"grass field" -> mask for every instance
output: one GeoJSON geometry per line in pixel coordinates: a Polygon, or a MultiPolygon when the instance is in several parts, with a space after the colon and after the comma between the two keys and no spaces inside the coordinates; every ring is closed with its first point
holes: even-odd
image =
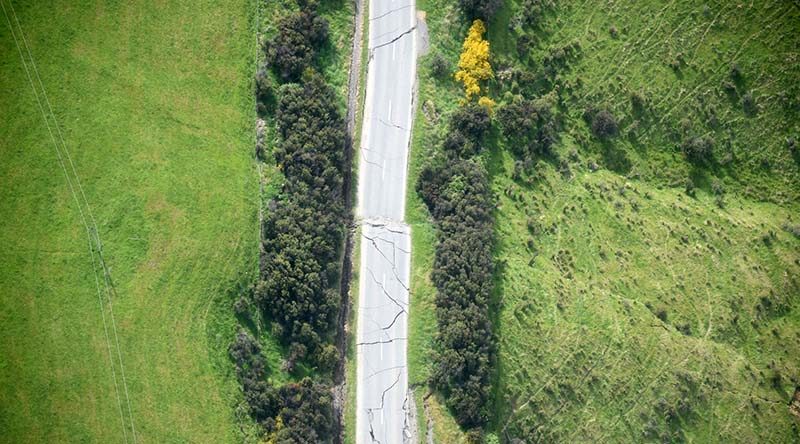
{"type": "MultiPolygon", "coordinates": [[[[800,343],[800,240],[783,228],[798,226],[800,171],[785,139],[800,135],[797,103],[799,8],[790,2],[739,4],[732,2],[562,2],[544,11],[526,56],[517,51],[519,31],[508,32],[519,5],[510,1],[488,28],[498,79],[491,87],[498,102],[506,91],[548,92],[547,85],[502,82],[502,74],[515,68],[537,74],[543,70],[543,60],[568,43],[578,42],[581,50],[557,71],[564,99],[556,111],[562,128],[555,156],[538,159],[532,171],[515,178],[515,158],[497,133],[484,156],[498,201],[496,220],[498,370],[494,419],[488,429],[502,438],[521,437],[533,442],[795,442],[800,435],[785,405],[798,382],[800,343]],[[610,109],[620,121],[620,136],[604,144],[592,136],[581,114],[591,105],[610,109]],[[677,148],[686,134],[711,135],[717,161],[708,167],[691,167],[677,148]],[[633,92],[646,99],[642,113],[631,108],[633,92]],[[741,102],[748,93],[753,96],[758,110],[748,112],[741,102]],[[683,192],[687,177],[698,187],[694,198],[683,192]],[[739,79],[730,76],[733,63],[742,71],[739,79]],[[721,187],[723,207],[717,206],[721,187]],[[726,92],[726,81],[736,88],[726,92]]],[[[409,193],[408,215],[414,229],[410,358],[412,383],[423,384],[430,373],[429,355],[435,330],[432,287],[428,274],[433,260],[434,233],[419,197],[409,193]]],[[[462,95],[453,80],[433,78],[425,60],[421,65],[420,104],[415,127],[411,179],[443,138],[447,116],[462,95]]],[[[431,0],[418,3],[427,14],[433,53],[440,51],[455,66],[466,26],[451,1],[431,0]]],[[[430,409],[438,442],[458,442],[461,434],[434,396],[430,409]]]]}
{"type": "MultiPolygon", "coordinates": [[[[0,356],[0,442],[124,442],[133,442],[134,428],[137,442],[241,442],[246,429],[245,412],[235,409],[241,395],[226,353],[235,328],[231,304],[239,286],[253,281],[257,263],[257,176],[253,160],[253,103],[251,84],[255,54],[255,1],[248,0],[220,2],[25,2],[1,0],[15,30],[0,16],[0,116],[0,219],[0,356]],[[119,347],[117,351],[110,306],[103,290],[99,303],[93,268],[98,272],[102,290],[104,277],[92,261],[77,204],[70,191],[13,37],[23,45],[15,11],[53,110],[46,123],[59,126],[95,221],[115,293],[113,312],[119,347]],[[103,316],[109,328],[109,344],[104,333],[103,316]]],[[[33,67],[22,45],[28,69],[33,67]]],[[[40,100],[44,98],[32,71],[40,100]]]]}

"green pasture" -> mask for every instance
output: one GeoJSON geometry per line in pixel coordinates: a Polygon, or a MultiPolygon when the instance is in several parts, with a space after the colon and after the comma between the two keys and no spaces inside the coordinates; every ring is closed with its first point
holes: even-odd
{"type": "Polygon", "coordinates": [[[0,154],[0,326],[0,442],[126,442],[169,442],[241,442],[249,432],[227,348],[236,330],[231,304],[243,287],[252,282],[258,267],[258,179],[252,154],[254,103],[251,90],[256,50],[254,1],[200,2],[25,2],[1,0],[7,14],[0,19],[0,154]],[[114,293],[113,312],[105,292],[104,273],[93,263],[79,209],[61,167],[55,146],[66,146],[79,179],[96,224],[114,293]],[[54,114],[41,114],[33,88],[44,101],[37,71],[54,114]],[[63,138],[51,139],[47,129],[57,124],[63,138]],[[106,341],[103,316],[108,324],[110,342],[106,341]],[[99,272],[100,300],[93,271],[99,272]],[[26,75],[26,65],[33,76],[34,88],[26,75]]]}
{"type": "MultiPolygon", "coordinates": [[[[553,155],[535,159],[530,171],[515,176],[515,158],[498,131],[491,136],[483,157],[492,178],[496,199],[496,329],[499,347],[491,432],[503,440],[515,436],[539,442],[794,442],[799,436],[786,405],[797,384],[800,347],[800,240],[789,231],[799,224],[800,167],[786,139],[800,137],[798,109],[798,7],[791,2],[753,3],[681,1],[669,2],[556,2],[542,11],[537,29],[524,30],[512,24],[522,2],[510,0],[488,27],[496,79],[489,88],[499,107],[510,93],[525,92],[531,99],[551,89],[539,76],[545,59],[575,41],[580,49],[555,72],[565,100],[555,108],[562,129],[553,155]],[[582,115],[590,107],[610,110],[619,120],[620,136],[603,143],[593,136],[582,115]],[[692,166],[680,152],[681,141],[692,135],[713,137],[715,161],[705,166],[692,166]],[[515,69],[535,74],[530,81],[504,82],[515,69]],[[687,178],[697,187],[694,198],[684,193],[687,178]],[[644,109],[633,109],[632,95],[644,98],[644,109]],[[752,95],[756,110],[744,109],[743,97],[752,95]],[[534,42],[523,48],[517,46],[522,35],[534,42]],[[734,64],[742,75],[731,74],[734,64]]],[[[419,170],[439,148],[448,116],[463,96],[453,79],[433,77],[429,63],[438,51],[455,67],[467,26],[453,0],[418,1],[418,8],[426,11],[432,49],[420,64],[420,105],[416,115],[407,208],[413,234],[410,358],[411,383],[419,384],[417,408],[421,417],[435,329],[430,273],[436,240],[426,209],[413,190],[419,170]]],[[[441,442],[458,442],[461,433],[435,395],[428,400],[435,436],[441,442]]]]}

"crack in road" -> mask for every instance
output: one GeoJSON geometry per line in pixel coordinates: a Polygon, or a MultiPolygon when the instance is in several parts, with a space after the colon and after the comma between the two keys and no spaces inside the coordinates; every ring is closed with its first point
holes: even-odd
{"type": "MultiPolygon", "coordinates": [[[[415,31],[417,26],[415,25],[410,28],[389,41],[375,46],[369,49],[371,54],[376,49],[390,45],[399,40],[403,37],[415,31]]],[[[373,55],[370,55],[370,59],[374,57],[373,55]]],[[[384,35],[390,34],[392,31],[385,34],[384,35]]]]}
{"type": "Polygon", "coordinates": [[[395,341],[403,341],[408,339],[404,337],[400,337],[402,338],[391,338],[387,340],[382,340],[366,342],[357,343],[356,345],[359,346],[364,346],[375,345],[392,343],[395,341]]]}
{"type": "Polygon", "coordinates": [[[402,366],[397,366],[391,367],[377,371],[373,372],[364,379],[369,379],[379,374],[385,373],[389,371],[401,369],[403,369],[406,367],[401,365],[402,366]]]}
{"type": "Polygon", "coordinates": [[[374,419],[372,410],[371,409],[367,409],[368,418],[370,430],[370,437],[372,442],[374,443],[381,444],[381,442],[375,437],[374,428],[372,423],[374,419]]]}
{"type": "Polygon", "coordinates": [[[368,417],[370,428],[370,434],[372,442],[377,443],[381,442],[375,437],[374,433],[374,429],[372,423],[374,420],[374,411],[382,411],[384,407],[386,393],[396,386],[399,382],[403,372],[401,370],[397,375],[396,379],[390,386],[383,390],[381,397],[381,402],[380,407],[376,408],[367,408],[368,417]]]}
{"type": "Polygon", "coordinates": [[[401,315],[405,313],[405,311],[399,311],[395,316],[392,321],[389,325],[385,327],[380,327],[382,328],[380,329],[385,331],[389,329],[395,324],[397,320],[401,315]]]}
{"type": "Polygon", "coordinates": [[[385,13],[375,17],[368,19],[371,21],[373,21],[387,16],[395,12],[396,12],[413,7],[413,5],[408,5],[393,9],[385,13]]]}
{"type": "Polygon", "coordinates": [[[394,240],[382,237],[382,233],[378,233],[377,235],[372,238],[373,239],[382,241],[393,245],[395,249],[400,251],[403,253],[410,254],[410,251],[397,246],[396,245],[394,240]]]}
{"type": "Polygon", "coordinates": [[[402,375],[402,371],[401,371],[399,372],[398,372],[397,376],[394,382],[387,388],[383,390],[381,397],[381,404],[379,408],[376,410],[383,410],[385,402],[385,397],[387,392],[391,390],[392,388],[398,384],[402,375]]]}
{"type": "Polygon", "coordinates": [[[385,219],[375,218],[367,218],[360,221],[364,224],[370,226],[374,228],[381,228],[392,233],[405,235],[408,234],[407,230],[392,229],[389,225],[400,225],[405,227],[408,226],[404,223],[385,219]]]}
{"type": "Polygon", "coordinates": [[[390,121],[387,121],[382,118],[379,117],[378,119],[380,123],[384,124],[384,125],[392,127],[397,128],[404,131],[409,131],[409,129],[390,121]]]}
{"type": "Polygon", "coordinates": [[[370,161],[365,158],[367,157],[363,157],[363,161],[368,164],[371,165],[375,166],[378,168],[383,169],[383,166],[375,162],[370,161]]]}
{"type": "Polygon", "coordinates": [[[407,303],[403,303],[399,302],[391,296],[382,283],[379,282],[371,269],[367,266],[367,270],[370,274],[373,280],[382,290],[385,295],[398,307],[404,312],[406,311],[403,305],[408,305],[407,303]]]}
{"type": "MultiPolygon", "coordinates": [[[[391,260],[380,248],[377,244],[376,239],[378,240],[387,241],[388,240],[377,237],[370,237],[362,233],[363,237],[371,242],[371,243],[382,257],[390,264],[391,264],[394,269],[395,265],[395,261],[396,259],[394,253],[391,260]]],[[[391,240],[387,242],[393,243],[391,240]]]]}
{"type": "Polygon", "coordinates": [[[409,421],[410,417],[410,413],[408,404],[410,391],[407,391],[403,402],[402,409],[404,413],[403,436],[403,443],[410,442],[413,436],[411,432],[411,427],[409,421]]]}
{"type": "Polygon", "coordinates": [[[394,241],[391,241],[380,238],[371,238],[362,233],[363,237],[370,241],[375,248],[378,252],[392,267],[392,272],[396,280],[406,291],[410,293],[410,289],[408,285],[404,283],[400,276],[398,274],[396,266],[396,248],[407,254],[411,253],[395,246],[394,241]],[[393,259],[389,259],[386,255],[380,248],[375,241],[375,239],[381,240],[388,243],[391,243],[393,247],[392,258],[393,259]]]}
{"type": "MultiPolygon", "coordinates": [[[[394,240],[381,237],[381,232],[372,237],[368,236],[365,232],[361,234],[365,239],[369,240],[378,252],[392,267],[392,271],[394,276],[397,281],[406,291],[410,293],[409,285],[405,283],[398,274],[397,267],[397,250],[406,254],[411,254],[410,250],[403,249],[402,247],[397,246],[396,241],[394,240]],[[388,243],[392,245],[392,259],[389,258],[377,244],[376,240],[379,240],[388,243]]],[[[406,236],[410,236],[409,232],[405,230],[392,230],[387,223],[380,223],[372,222],[368,220],[364,220],[363,223],[374,228],[379,228],[388,231],[389,233],[400,234],[406,236]]]]}

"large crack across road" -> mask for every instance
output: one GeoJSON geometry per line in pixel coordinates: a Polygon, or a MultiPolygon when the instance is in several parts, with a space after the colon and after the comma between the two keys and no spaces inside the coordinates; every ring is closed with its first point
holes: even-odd
{"type": "Polygon", "coordinates": [[[400,341],[407,340],[407,338],[389,338],[391,339],[366,342],[362,342],[355,344],[358,346],[364,346],[375,345],[392,343],[395,341],[400,341]]]}
{"type": "Polygon", "coordinates": [[[381,288],[383,292],[386,296],[388,298],[398,307],[404,312],[406,311],[403,305],[408,305],[407,303],[403,303],[398,301],[390,295],[382,283],[378,281],[372,270],[367,266],[367,270],[370,274],[374,282],[381,288]]]}
{"type": "Polygon", "coordinates": [[[374,52],[374,50],[375,50],[382,47],[390,45],[399,40],[403,37],[407,35],[412,33],[416,28],[416,24],[409,29],[400,34],[391,40],[387,42],[377,45],[371,48],[370,47],[370,52],[374,52]]]}
{"type": "Polygon", "coordinates": [[[367,411],[368,418],[370,430],[370,435],[372,442],[380,444],[380,442],[375,436],[373,424],[375,411],[382,411],[384,407],[385,403],[385,397],[388,392],[398,384],[403,373],[401,369],[401,371],[399,371],[395,380],[390,386],[383,390],[381,396],[381,400],[380,407],[374,408],[368,408],[367,411]]]}
{"type": "Polygon", "coordinates": [[[368,219],[363,219],[362,223],[371,227],[384,229],[389,232],[399,234],[408,234],[407,230],[396,229],[392,229],[390,225],[398,225],[407,226],[403,223],[379,218],[372,218],[368,219]]]}

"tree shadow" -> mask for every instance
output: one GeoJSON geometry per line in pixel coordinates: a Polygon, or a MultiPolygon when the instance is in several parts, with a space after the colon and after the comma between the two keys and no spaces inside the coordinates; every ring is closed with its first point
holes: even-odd
{"type": "Polygon", "coordinates": [[[624,149],[617,147],[611,140],[604,140],[600,142],[602,146],[601,155],[603,165],[612,171],[621,175],[626,175],[632,170],[632,163],[628,157],[627,153],[624,149]]]}

